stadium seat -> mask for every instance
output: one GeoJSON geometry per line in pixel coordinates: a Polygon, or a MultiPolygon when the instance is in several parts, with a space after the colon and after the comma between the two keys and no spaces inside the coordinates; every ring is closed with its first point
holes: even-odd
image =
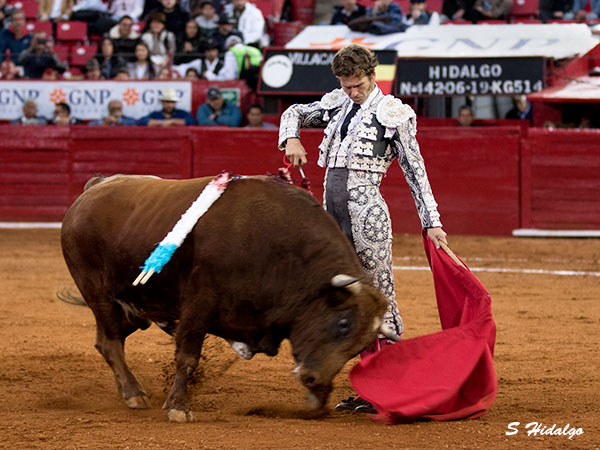
{"type": "Polygon", "coordinates": [[[137,33],[141,34],[146,24],[146,22],[142,22],[133,23],[132,26],[132,31],[136,31],[137,33]]]}
{"type": "Polygon", "coordinates": [[[26,19],[37,19],[38,15],[38,2],[35,0],[19,0],[11,3],[14,8],[21,9],[24,13],[26,19]]]}
{"type": "Polygon", "coordinates": [[[56,36],[56,40],[62,43],[67,42],[75,43],[73,42],[83,42],[87,41],[87,23],[78,21],[65,21],[57,23],[56,36]]]}
{"type": "Polygon", "coordinates": [[[45,32],[49,36],[53,36],[53,29],[51,21],[30,21],[26,23],[26,28],[29,33],[40,32],[45,32]]]}
{"type": "Polygon", "coordinates": [[[54,45],[53,48],[54,53],[56,54],[60,62],[65,63],[69,62],[68,61],[69,54],[70,50],[70,47],[66,45],[54,45]]]}
{"type": "Polygon", "coordinates": [[[89,59],[93,58],[97,51],[97,45],[76,45],[70,48],[70,66],[84,66],[89,59]]]}
{"type": "Polygon", "coordinates": [[[482,20],[477,22],[477,24],[486,24],[490,25],[499,24],[507,24],[507,22],[506,20],[496,19],[489,19],[487,20],[482,20]]]}
{"type": "Polygon", "coordinates": [[[427,10],[431,12],[437,12],[441,15],[443,4],[443,0],[427,0],[426,2],[427,10]]]}
{"type": "Polygon", "coordinates": [[[536,19],[538,16],[539,0],[514,0],[510,11],[507,16],[509,22],[515,19],[536,19]]]}

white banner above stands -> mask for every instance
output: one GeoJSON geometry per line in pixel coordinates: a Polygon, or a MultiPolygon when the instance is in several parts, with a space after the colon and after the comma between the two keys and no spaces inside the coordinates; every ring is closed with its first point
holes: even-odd
{"type": "Polygon", "coordinates": [[[135,119],[139,119],[162,107],[159,97],[164,89],[170,88],[175,90],[180,100],[176,105],[177,108],[191,112],[191,83],[187,81],[168,82],[142,81],[45,81],[30,80],[26,81],[3,81],[0,85],[0,120],[11,120],[21,117],[23,104],[27,100],[33,100],[37,103],[38,115],[48,118],[52,118],[55,104],[62,102],[70,104],[72,116],[82,120],[93,120],[102,118],[106,116],[108,103],[112,100],[120,100],[123,104],[123,114],[135,119]]]}
{"type": "Polygon", "coordinates": [[[337,49],[352,43],[360,44],[376,50],[396,50],[399,57],[406,58],[511,57],[543,57],[557,59],[569,58],[586,53],[598,44],[599,40],[591,32],[588,26],[583,24],[527,24],[493,25],[470,25],[412,26],[405,32],[380,36],[364,33],[353,32],[346,25],[330,26],[308,26],[285,46],[290,49],[337,49]]]}

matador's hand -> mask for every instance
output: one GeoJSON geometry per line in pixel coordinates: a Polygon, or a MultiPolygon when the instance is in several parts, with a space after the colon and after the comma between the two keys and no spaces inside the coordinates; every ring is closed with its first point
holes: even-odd
{"type": "Polygon", "coordinates": [[[299,167],[307,163],[306,152],[299,139],[297,138],[290,138],[286,140],[286,145],[285,152],[286,156],[295,167],[299,167]]]}
{"type": "Polygon", "coordinates": [[[448,243],[446,239],[447,234],[443,231],[441,227],[433,227],[427,229],[427,234],[429,238],[435,245],[436,249],[440,249],[440,242],[442,242],[447,245],[448,245],[448,243]]]}

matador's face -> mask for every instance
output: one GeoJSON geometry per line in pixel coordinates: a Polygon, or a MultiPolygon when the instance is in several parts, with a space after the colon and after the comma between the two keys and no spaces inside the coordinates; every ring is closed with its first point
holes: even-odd
{"type": "Polygon", "coordinates": [[[375,85],[375,73],[370,76],[364,76],[360,77],[356,76],[342,77],[338,77],[342,88],[347,95],[351,98],[354,103],[361,104],[367,99],[373,90],[375,85]]]}

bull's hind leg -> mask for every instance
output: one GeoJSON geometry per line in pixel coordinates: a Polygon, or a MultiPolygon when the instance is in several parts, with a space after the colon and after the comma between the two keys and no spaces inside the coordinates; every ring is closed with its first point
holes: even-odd
{"type": "Polygon", "coordinates": [[[127,336],[139,329],[146,329],[150,323],[141,319],[129,317],[123,311],[120,305],[113,303],[105,304],[93,308],[96,319],[97,327],[97,339],[95,347],[105,359],[113,371],[118,390],[123,396],[128,407],[135,409],[144,409],[150,407],[150,401],[140,384],[127,366],[124,353],[124,342],[127,336]]]}
{"type": "Polygon", "coordinates": [[[188,405],[187,385],[198,365],[198,362],[201,355],[202,346],[207,330],[205,326],[197,326],[203,321],[197,316],[187,321],[181,320],[176,335],[176,352],[175,356],[176,366],[176,371],[175,380],[163,408],[167,410],[169,419],[174,422],[192,422],[194,419],[193,414],[188,405]]]}

